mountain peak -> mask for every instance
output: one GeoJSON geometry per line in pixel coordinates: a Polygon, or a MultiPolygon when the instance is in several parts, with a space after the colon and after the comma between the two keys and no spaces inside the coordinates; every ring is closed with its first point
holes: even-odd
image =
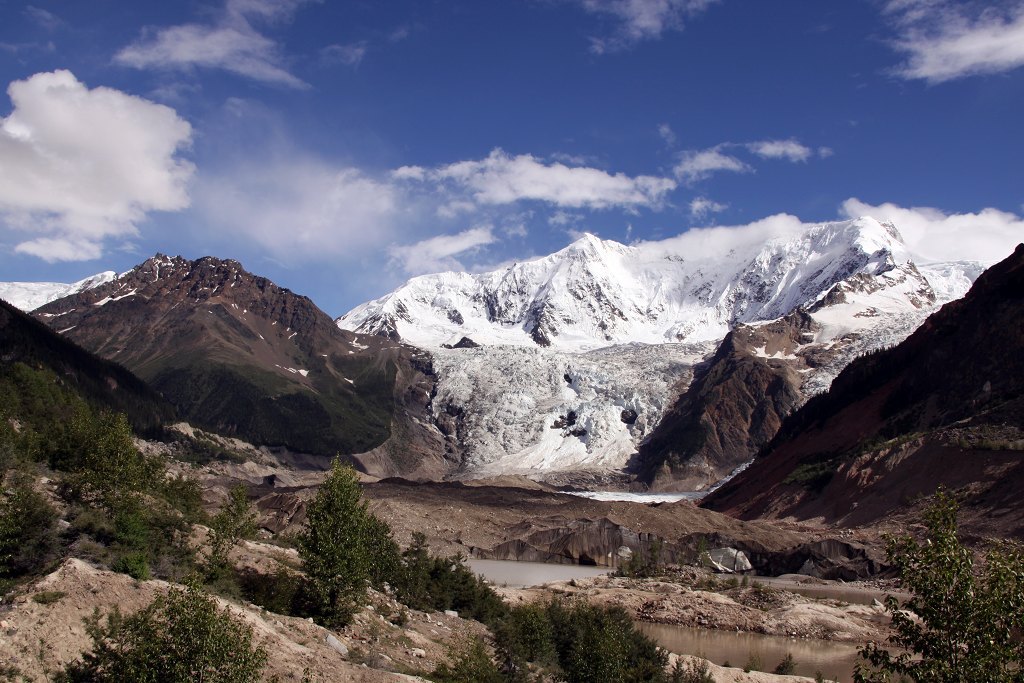
{"type": "Polygon", "coordinates": [[[436,347],[467,337],[480,344],[537,345],[582,350],[624,343],[700,342],[722,338],[737,323],[777,319],[798,307],[816,304],[837,285],[853,278],[853,283],[830,300],[848,299],[866,310],[874,305],[866,300],[881,291],[886,309],[919,308],[937,299],[926,278],[917,270],[895,226],[866,217],[779,232],[710,230],[690,232],[663,242],[628,246],[587,233],[555,254],[492,273],[420,276],[383,298],[360,306],[335,321],[342,329],[401,338],[419,346],[436,347]]]}

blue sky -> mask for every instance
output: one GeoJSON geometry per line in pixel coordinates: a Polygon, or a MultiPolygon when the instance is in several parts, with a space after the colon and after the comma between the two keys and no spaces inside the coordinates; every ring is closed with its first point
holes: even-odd
{"type": "Polygon", "coordinates": [[[921,257],[997,259],[1024,238],[1024,1],[971,3],[940,0],[747,1],[731,0],[532,0],[400,1],[231,0],[149,3],[106,0],[26,3],[0,0],[0,80],[8,89],[0,108],[0,280],[72,281],[104,269],[124,271],[153,253],[230,257],[315,301],[333,316],[393,288],[412,275],[444,269],[481,270],[555,251],[584,230],[624,242],[659,239],[704,225],[740,226],[788,214],[808,223],[865,214],[896,221],[921,257]]]}

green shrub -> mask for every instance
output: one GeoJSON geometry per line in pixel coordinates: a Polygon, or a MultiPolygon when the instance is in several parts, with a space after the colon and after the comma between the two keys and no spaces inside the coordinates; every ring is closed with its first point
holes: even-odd
{"type": "Polygon", "coordinates": [[[715,683],[715,679],[711,676],[709,663],[705,660],[691,661],[684,663],[682,659],[677,659],[668,677],[669,683],[715,683]]]}
{"type": "Polygon", "coordinates": [[[125,574],[139,581],[148,580],[151,576],[150,569],[145,554],[141,552],[136,551],[134,552],[129,552],[117,558],[111,566],[113,571],[125,574]]]}
{"type": "Polygon", "coordinates": [[[210,549],[207,564],[207,573],[212,576],[222,572],[228,565],[228,553],[242,539],[250,538],[256,531],[257,514],[249,501],[247,486],[239,485],[232,488],[227,501],[220,511],[210,521],[210,549]]]}
{"type": "Polygon", "coordinates": [[[454,655],[452,664],[440,663],[430,676],[431,680],[441,683],[503,683],[507,680],[492,659],[483,641],[474,637],[464,650],[454,655]]]}
{"type": "Polygon", "coordinates": [[[58,536],[56,527],[57,513],[41,494],[34,490],[31,479],[26,475],[18,475],[13,478],[9,491],[0,498],[0,579],[13,579],[38,571],[57,558],[58,536]]]}
{"type": "Polygon", "coordinates": [[[66,596],[66,592],[60,591],[42,591],[34,594],[33,593],[32,600],[43,605],[49,605],[58,602],[66,596]]]}
{"type": "Polygon", "coordinates": [[[131,681],[142,683],[201,681],[212,683],[250,683],[260,677],[268,657],[264,648],[254,646],[252,628],[225,609],[219,609],[215,600],[192,585],[184,590],[172,589],[135,614],[124,617],[116,609],[104,620],[97,610],[86,622],[93,648],[79,660],[68,665],[56,680],[67,682],[110,682],[131,681]]]}
{"type": "Polygon", "coordinates": [[[791,675],[795,674],[796,668],[796,663],[791,653],[787,653],[773,671],[773,673],[781,675],[791,675]]]}
{"type": "Polygon", "coordinates": [[[887,558],[898,569],[904,587],[911,592],[911,598],[903,603],[890,596],[885,601],[895,635],[890,638],[891,644],[902,651],[895,654],[873,643],[861,649],[861,656],[870,666],[859,665],[854,677],[858,681],[888,681],[893,674],[917,681],[955,681],[976,680],[981,671],[986,681],[1019,681],[1024,667],[1024,608],[1024,552],[1017,544],[1003,544],[989,549],[984,565],[979,569],[974,566],[972,551],[961,544],[957,534],[958,504],[941,489],[925,513],[926,538],[923,544],[909,536],[889,539],[887,558]]]}
{"type": "Polygon", "coordinates": [[[308,608],[321,624],[331,626],[345,625],[359,606],[365,603],[368,582],[387,580],[388,572],[398,564],[398,549],[391,537],[389,527],[370,513],[361,497],[361,489],[354,468],[343,464],[336,458],[327,477],[320,487],[315,498],[307,507],[307,523],[297,542],[307,580],[303,590],[308,608]]]}

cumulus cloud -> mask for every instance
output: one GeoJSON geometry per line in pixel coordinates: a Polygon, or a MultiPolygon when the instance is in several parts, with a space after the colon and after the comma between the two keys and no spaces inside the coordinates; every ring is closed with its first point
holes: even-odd
{"type": "Polygon", "coordinates": [[[591,51],[598,54],[626,49],[641,41],[659,38],[665,32],[671,30],[682,30],[685,21],[713,4],[718,0],[578,0],[581,7],[588,12],[612,18],[618,26],[610,36],[591,38],[591,51]]]}
{"type": "Polygon", "coordinates": [[[702,219],[712,213],[718,213],[726,210],[729,206],[704,197],[697,197],[690,201],[689,208],[691,217],[698,219],[702,219]]]}
{"type": "Polygon", "coordinates": [[[804,162],[814,154],[813,150],[794,139],[786,140],[766,140],[748,143],[747,148],[756,155],[768,159],[783,159],[793,162],[804,162]]]}
{"type": "MultiPolygon", "coordinates": [[[[927,207],[904,207],[891,203],[872,205],[851,197],[842,203],[835,220],[846,220],[866,216],[881,221],[891,221],[899,230],[912,257],[919,262],[976,260],[988,265],[1007,257],[1024,238],[1024,217],[989,207],[976,213],[948,214],[938,209],[927,207]]],[[[634,244],[656,259],[672,253],[689,258],[716,257],[735,249],[740,252],[759,247],[769,240],[787,240],[797,237],[810,228],[828,221],[807,221],[790,214],[780,213],[747,224],[696,228],[668,239],[643,241],[634,244]]]]}
{"type": "Polygon", "coordinates": [[[713,148],[702,150],[692,150],[684,152],[680,160],[674,169],[675,176],[684,182],[689,183],[704,179],[717,172],[723,171],[744,173],[753,170],[749,165],[738,158],[729,154],[723,153],[721,145],[713,148]]]}
{"type": "Polygon", "coordinates": [[[912,253],[925,260],[941,261],[960,260],[975,260],[987,263],[993,263],[1006,257],[1024,240],[1024,218],[1013,213],[987,207],[976,213],[964,213],[948,214],[938,209],[929,207],[904,207],[891,203],[872,205],[850,197],[841,206],[841,215],[847,217],[870,216],[879,220],[893,221],[912,253]]]}
{"type": "Polygon", "coordinates": [[[1024,4],[1018,1],[974,4],[944,0],[891,0],[884,10],[895,21],[899,34],[892,44],[894,48],[906,55],[906,60],[893,71],[905,79],[921,79],[933,84],[976,75],[1001,73],[1024,65],[1024,4]]]}
{"type": "Polygon", "coordinates": [[[227,0],[218,22],[211,24],[186,24],[145,32],[140,40],[122,49],[115,57],[116,63],[136,68],[185,69],[197,67],[221,69],[262,82],[294,88],[307,88],[308,84],[290,73],[285,67],[281,50],[277,43],[259,32],[253,24],[257,22],[271,22],[287,20],[305,0],[227,0]]]}
{"type": "Polygon", "coordinates": [[[467,269],[455,257],[478,250],[481,247],[496,241],[492,226],[485,225],[468,229],[456,234],[434,236],[410,245],[396,245],[389,248],[388,252],[394,262],[398,263],[407,274],[415,275],[445,271],[463,271],[467,269]]]}
{"type": "Polygon", "coordinates": [[[374,178],[359,169],[334,165],[318,160],[292,155],[285,159],[248,159],[206,175],[195,191],[196,207],[207,226],[223,235],[236,235],[259,244],[283,262],[318,261],[354,258],[371,249],[381,247],[393,238],[394,223],[406,208],[401,193],[389,182],[374,178]]]}
{"type": "Polygon", "coordinates": [[[17,245],[15,250],[51,261],[95,259],[102,255],[104,242],[113,238],[131,238],[137,234],[137,225],[151,211],[176,211],[189,206],[187,184],[195,167],[178,155],[191,142],[191,126],[168,107],[106,87],[88,88],[67,70],[38,74],[10,84],[8,91],[14,110],[0,121],[0,218],[8,227],[37,235],[17,245]]]}
{"type": "Polygon", "coordinates": [[[401,180],[428,180],[466,191],[477,204],[502,205],[525,200],[541,201],[563,208],[607,209],[614,207],[630,209],[641,207],[658,208],[663,203],[665,195],[677,187],[673,179],[650,176],[629,176],[584,166],[568,166],[560,162],[547,163],[529,154],[512,156],[496,148],[484,159],[457,162],[429,170],[413,166],[402,167],[392,173],[393,178],[401,180]]]}

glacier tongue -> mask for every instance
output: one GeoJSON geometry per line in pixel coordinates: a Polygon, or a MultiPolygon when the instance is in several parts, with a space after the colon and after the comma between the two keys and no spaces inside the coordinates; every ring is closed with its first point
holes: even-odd
{"type": "Polygon", "coordinates": [[[431,410],[465,476],[518,472],[539,478],[558,471],[621,471],[693,377],[693,366],[712,352],[728,331],[742,324],[762,325],[802,308],[814,319],[815,329],[790,350],[760,350],[767,362],[788,362],[800,376],[803,397],[826,390],[834,378],[856,355],[904,340],[937,306],[963,295],[984,267],[973,263],[916,264],[894,225],[863,218],[811,226],[697,229],[666,240],[627,246],[588,235],[550,256],[485,274],[449,273],[416,277],[390,294],[357,307],[335,322],[344,329],[390,336],[431,351],[438,382],[431,410]],[[447,348],[467,338],[480,348],[447,348]]]}
{"type": "Polygon", "coordinates": [[[675,397],[678,383],[690,381],[692,366],[714,350],[714,343],[696,344],[620,345],[580,354],[557,350],[516,346],[495,346],[467,349],[443,349],[432,352],[438,384],[432,407],[436,418],[462,455],[463,470],[479,476],[511,472],[535,475],[554,470],[622,470],[640,442],[655,427],[675,397]]]}

